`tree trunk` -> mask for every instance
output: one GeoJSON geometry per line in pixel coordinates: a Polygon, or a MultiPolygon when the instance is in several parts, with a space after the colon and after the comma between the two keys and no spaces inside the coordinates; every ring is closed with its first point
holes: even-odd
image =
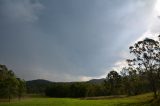
{"type": "Polygon", "coordinates": [[[154,97],[156,100],[158,96],[157,95],[157,91],[154,91],[154,97]]]}
{"type": "Polygon", "coordinates": [[[21,99],[21,95],[18,95],[19,102],[21,99]]]}
{"type": "Polygon", "coordinates": [[[8,97],[10,103],[11,100],[11,96],[8,97]]]}
{"type": "Polygon", "coordinates": [[[154,93],[154,99],[157,99],[158,95],[157,94],[157,89],[155,85],[155,82],[152,82],[152,86],[153,88],[152,89],[154,93]]]}
{"type": "Polygon", "coordinates": [[[152,90],[154,94],[154,99],[157,99],[158,95],[157,94],[157,88],[155,76],[154,77],[153,73],[150,73],[149,77],[151,78],[149,78],[150,82],[151,87],[152,85],[152,90]]]}

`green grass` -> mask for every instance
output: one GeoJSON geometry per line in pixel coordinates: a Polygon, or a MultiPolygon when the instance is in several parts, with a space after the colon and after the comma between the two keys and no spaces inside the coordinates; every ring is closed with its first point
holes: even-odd
{"type": "Polygon", "coordinates": [[[20,101],[16,100],[11,100],[13,101],[9,103],[7,102],[0,103],[0,106],[151,106],[151,105],[147,103],[149,101],[153,99],[152,94],[143,94],[145,95],[140,95],[136,96],[121,98],[114,98],[108,99],[110,98],[101,100],[100,99],[96,100],[91,100],[79,99],[63,98],[37,98],[39,97],[35,98],[27,98],[20,101]]]}

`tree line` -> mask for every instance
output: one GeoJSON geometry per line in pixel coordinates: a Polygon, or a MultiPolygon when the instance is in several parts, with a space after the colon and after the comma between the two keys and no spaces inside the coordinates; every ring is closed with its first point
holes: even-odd
{"type": "Polygon", "coordinates": [[[18,97],[20,99],[23,95],[26,89],[25,82],[25,81],[19,78],[17,78],[12,70],[8,70],[8,69],[5,65],[1,65],[0,63],[0,98],[8,98],[9,102],[13,97],[18,97]]]}
{"type": "Polygon", "coordinates": [[[58,83],[50,84],[50,86],[46,87],[45,94],[50,97],[77,97],[91,97],[100,96],[119,95],[129,95],[127,96],[142,94],[142,93],[151,92],[151,88],[149,83],[145,76],[140,76],[136,71],[129,68],[125,68],[119,73],[115,71],[114,70],[109,72],[106,78],[103,83],[98,84],[94,84],[89,82],[81,82],[63,83],[58,83]]]}
{"type": "Polygon", "coordinates": [[[75,82],[71,83],[55,83],[51,85],[48,87],[47,88],[45,91],[46,96],[55,97],[71,97],[75,98],[82,97],[97,96],[102,96],[106,95],[106,91],[104,87],[105,86],[99,85],[97,85],[85,82],[75,82]]]}

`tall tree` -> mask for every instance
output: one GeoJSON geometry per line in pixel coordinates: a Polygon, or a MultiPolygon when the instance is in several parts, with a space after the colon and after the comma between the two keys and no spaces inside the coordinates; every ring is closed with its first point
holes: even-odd
{"type": "Polygon", "coordinates": [[[134,54],[134,58],[132,59],[127,59],[128,65],[133,68],[139,71],[140,75],[141,73],[146,74],[146,76],[149,82],[153,92],[154,92],[154,97],[157,98],[157,93],[158,85],[157,85],[159,80],[158,75],[159,69],[158,71],[160,59],[159,58],[160,54],[160,50],[159,43],[158,41],[151,39],[147,38],[143,40],[136,43],[132,46],[128,49],[130,49],[130,53],[134,54]]]}

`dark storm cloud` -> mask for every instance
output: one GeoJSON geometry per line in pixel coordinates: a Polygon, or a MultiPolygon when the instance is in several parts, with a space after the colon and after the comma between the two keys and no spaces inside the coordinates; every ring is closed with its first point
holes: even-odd
{"type": "Polygon", "coordinates": [[[128,50],[128,46],[132,41],[137,39],[140,35],[146,31],[150,14],[154,5],[154,1],[144,0],[124,0],[123,2],[120,0],[24,0],[26,1],[18,0],[1,0],[0,3],[0,49],[1,49],[0,56],[0,63],[7,65],[14,70],[16,74],[28,80],[30,79],[43,78],[56,81],[62,81],[85,80],[88,78],[97,77],[103,75],[113,67],[115,63],[119,60],[123,59],[121,52],[128,50]]]}

